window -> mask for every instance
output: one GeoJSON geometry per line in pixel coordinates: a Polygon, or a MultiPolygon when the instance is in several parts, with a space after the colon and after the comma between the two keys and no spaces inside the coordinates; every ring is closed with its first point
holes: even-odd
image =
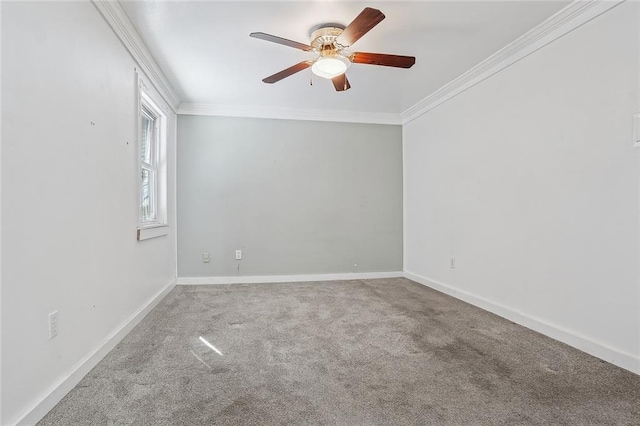
{"type": "Polygon", "coordinates": [[[139,112],[138,153],[139,169],[138,178],[139,200],[138,241],[162,235],[166,235],[166,231],[156,229],[166,226],[166,116],[150,96],[149,91],[143,81],[139,78],[139,112]]]}
{"type": "Polygon", "coordinates": [[[140,224],[154,224],[158,222],[157,195],[158,168],[159,122],[159,117],[144,101],[141,106],[140,119],[141,134],[140,145],[141,182],[140,189],[140,224]]]}

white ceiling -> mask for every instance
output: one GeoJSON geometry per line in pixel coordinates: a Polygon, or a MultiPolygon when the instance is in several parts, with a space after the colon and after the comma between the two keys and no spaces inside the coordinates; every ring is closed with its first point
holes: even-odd
{"type": "Polygon", "coordinates": [[[320,111],[335,110],[368,113],[386,113],[399,114],[531,29],[567,5],[568,1],[438,1],[368,1],[364,2],[320,1],[253,1],[147,1],[120,1],[124,10],[184,103],[205,103],[224,107],[295,108],[320,111]],[[301,61],[314,57],[311,53],[248,37],[250,32],[264,32],[308,44],[311,27],[327,22],[347,24],[366,6],[380,9],[387,18],[351,47],[352,51],[377,52],[416,56],[416,63],[410,70],[355,64],[347,72],[352,88],[345,92],[336,92],[329,80],[314,77],[314,85],[310,86],[311,70],[306,70],[273,84],[262,83],[263,78],[301,61]]]}

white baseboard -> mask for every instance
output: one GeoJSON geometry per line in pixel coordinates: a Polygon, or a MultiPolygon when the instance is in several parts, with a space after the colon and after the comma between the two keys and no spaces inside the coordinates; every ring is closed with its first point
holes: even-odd
{"type": "Polygon", "coordinates": [[[149,300],[146,304],[141,307],[124,322],[121,326],[116,329],[105,338],[99,347],[76,363],[66,377],[60,380],[47,390],[36,403],[21,416],[12,424],[19,425],[34,425],[40,420],[70,391],[79,383],[81,379],[105,357],[176,285],[174,280],[149,300]]]}
{"type": "Polygon", "coordinates": [[[284,275],[262,276],[237,276],[215,277],[180,277],[176,280],[178,285],[210,285],[233,284],[273,283],[286,282],[301,282],[324,281],[369,279],[390,278],[396,278],[405,276],[403,271],[393,271],[391,272],[375,272],[353,273],[320,274],[298,275],[284,275]]]}
{"type": "Polygon", "coordinates": [[[570,330],[550,323],[544,320],[517,311],[484,298],[456,288],[442,282],[405,271],[404,277],[493,313],[535,331],[562,342],[589,354],[640,375],[640,358],[629,353],[624,352],[570,330]]]}

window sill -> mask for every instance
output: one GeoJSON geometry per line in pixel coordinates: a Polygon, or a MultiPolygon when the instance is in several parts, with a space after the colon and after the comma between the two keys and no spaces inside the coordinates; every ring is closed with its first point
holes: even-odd
{"type": "Polygon", "coordinates": [[[152,226],[139,227],[137,230],[137,240],[140,241],[167,235],[169,232],[169,225],[154,225],[152,226]]]}

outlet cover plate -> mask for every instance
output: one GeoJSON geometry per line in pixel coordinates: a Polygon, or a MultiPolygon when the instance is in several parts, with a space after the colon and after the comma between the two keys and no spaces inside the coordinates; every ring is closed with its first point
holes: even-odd
{"type": "Polygon", "coordinates": [[[57,336],[58,332],[58,311],[54,311],[49,314],[49,339],[52,339],[57,336]]]}

